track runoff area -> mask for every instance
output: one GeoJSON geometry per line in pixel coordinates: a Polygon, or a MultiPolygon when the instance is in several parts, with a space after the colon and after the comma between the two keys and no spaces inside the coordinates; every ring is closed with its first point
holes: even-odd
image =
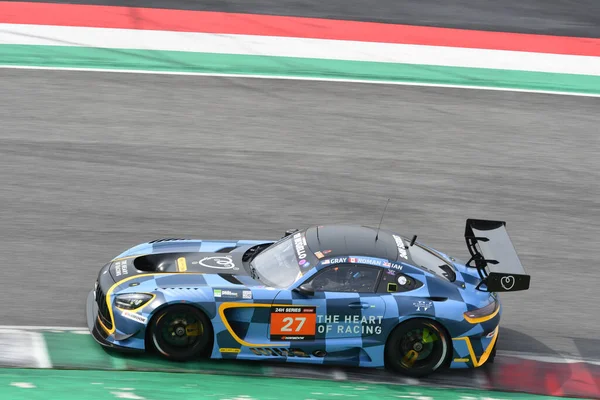
{"type": "MultiPolygon", "coordinates": [[[[6,68],[38,68],[182,74],[229,75],[270,78],[358,81],[376,83],[445,86],[492,90],[528,91],[593,96],[600,94],[600,42],[596,39],[572,38],[457,30],[315,19],[169,10],[158,10],[34,3],[0,2],[0,65],[6,68]]],[[[106,353],[95,344],[87,331],[81,328],[4,326],[0,330],[0,367],[0,392],[3,398],[81,398],[83,393],[92,398],[162,399],[198,393],[212,393],[214,398],[265,399],[279,398],[282,392],[290,399],[339,397],[428,399],[537,398],[534,394],[560,396],[600,397],[600,365],[592,361],[519,354],[499,354],[497,363],[489,368],[441,375],[423,382],[395,376],[383,371],[360,371],[273,364],[209,362],[173,364],[148,356],[133,358],[106,353]],[[511,391],[525,391],[533,394],[516,394],[511,391]],[[431,384],[452,389],[425,386],[431,384]]]]}

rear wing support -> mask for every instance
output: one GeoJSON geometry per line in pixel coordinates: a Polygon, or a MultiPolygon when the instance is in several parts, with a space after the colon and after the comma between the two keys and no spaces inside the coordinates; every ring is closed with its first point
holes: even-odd
{"type": "Polygon", "coordinates": [[[476,290],[490,292],[508,292],[528,290],[530,283],[530,276],[526,274],[506,229],[506,222],[489,220],[467,219],[465,230],[465,239],[471,257],[466,264],[467,267],[476,268],[481,280],[476,290]]]}

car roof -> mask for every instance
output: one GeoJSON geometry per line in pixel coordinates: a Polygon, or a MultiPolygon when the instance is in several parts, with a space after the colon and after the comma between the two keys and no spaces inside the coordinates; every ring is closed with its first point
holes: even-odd
{"type": "Polygon", "coordinates": [[[333,224],[331,225],[324,225],[314,226],[307,229],[305,235],[308,247],[314,252],[322,252],[326,257],[346,256],[350,255],[372,257],[386,259],[394,261],[398,259],[398,249],[394,238],[391,233],[385,230],[381,229],[378,234],[377,229],[364,226],[333,224]]]}

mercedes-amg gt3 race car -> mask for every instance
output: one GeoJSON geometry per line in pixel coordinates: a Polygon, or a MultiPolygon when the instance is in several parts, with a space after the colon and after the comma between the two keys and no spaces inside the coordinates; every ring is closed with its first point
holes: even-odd
{"type": "Polygon", "coordinates": [[[383,229],[344,225],[314,226],[304,230],[291,230],[279,241],[244,240],[226,241],[163,239],[141,244],[122,253],[103,267],[87,300],[87,324],[96,341],[109,348],[139,351],[154,350],[168,359],[183,361],[203,356],[215,359],[276,360],[290,362],[368,367],[387,367],[410,376],[423,376],[445,367],[456,368],[478,367],[494,359],[502,307],[497,293],[529,289],[530,278],[525,272],[505,228],[505,222],[469,219],[466,224],[465,237],[472,259],[464,263],[418,242],[383,229]]]}

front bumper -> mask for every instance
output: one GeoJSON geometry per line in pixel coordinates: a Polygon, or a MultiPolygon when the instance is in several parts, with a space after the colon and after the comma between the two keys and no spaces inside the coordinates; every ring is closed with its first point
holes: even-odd
{"type": "Polygon", "coordinates": [[[139,349],[121,346],[115,344],[109,341],[109,336],[100,325],[98,321],[98,306],[94,296],[94,291],[92,290],[88,295],[86,303],[86,313],[87,325],[90,332],[95,341],[106,348],[127,352],[140,352],[144,349],[139,349]]]}

